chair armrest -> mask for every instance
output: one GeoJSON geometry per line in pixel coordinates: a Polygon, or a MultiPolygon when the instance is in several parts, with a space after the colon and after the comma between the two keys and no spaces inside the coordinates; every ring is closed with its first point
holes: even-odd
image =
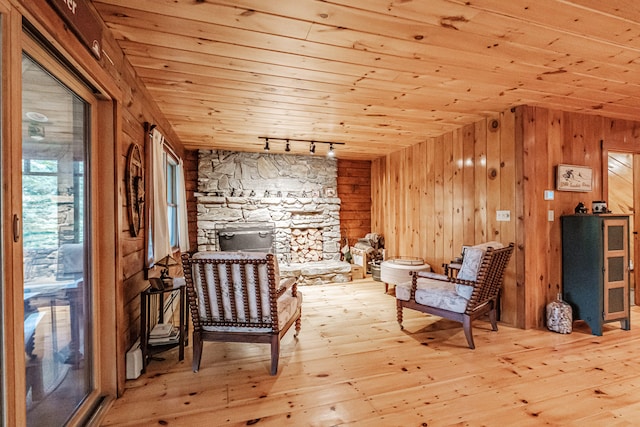
{"type": "Polygon", "coordinates": [[[415,301],[415,294],[417,287],[418,278],[426,278],[448,282],[452,280],[448,275],[439,274],[431,272],[419,271],[413,271],[409,274],[411,274],[411,292],[410,299],[415,301]]]}
{"type": "Polygon", "coordinates": [[[476,281],[470,280],[466,280],[454,278],[450,279],[451,283],[466,285],[475,287],[478,282],[476,281]]]}
{"type": "Polygon", "coordinates": [[[291,277],[287,278],[283,278],[280,280],[279,287],[277,290],[277,295],[278,297],[285,293],[289,288],[292,288],[292,295],[294,296],[296,295],[297,287],[297,279],[294,277],[291,277]]]}
{"type": "Polygon", "coordinates": [[[449,276],[432,272],[415,272],[416,276],[426,278],[445,281],[448,282],[452,280],[449,276]]]}

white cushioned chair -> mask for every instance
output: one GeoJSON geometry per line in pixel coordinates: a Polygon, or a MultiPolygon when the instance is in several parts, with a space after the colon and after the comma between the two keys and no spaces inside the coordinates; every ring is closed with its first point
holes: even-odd
{"type": "Polygon", "coordinates": [[[411,281],[396,286],[397,320],[402,330],[403,309],[408,308],[461,322],[470,349],[475,349],[472,332],[472,321],[488,313],[493,330],[497,331],[497,300],[502,285],[504,273],[514,247],[513,243],[506,247],[498,242],[490,242],[468,248],[465,253],[461,268],[456,278],[428,272],[413,272],[411,281]]]}
{"type": "Polygon", "coordinates": [[[271,346],[271,375],[276,375],[278,366],[280,340],[294,323],[297,338],[301,323],[301,310],[302,294],[298,292],[295,278],[280,279],[278,264],[275,256],[270,253],[246,252],[199,252],[192,255],[183,254],[182,260],[188,298],[193,324],[193,360],[192,367],[194,372],[199,371],[203,341],[270,343],[271,346]]]}

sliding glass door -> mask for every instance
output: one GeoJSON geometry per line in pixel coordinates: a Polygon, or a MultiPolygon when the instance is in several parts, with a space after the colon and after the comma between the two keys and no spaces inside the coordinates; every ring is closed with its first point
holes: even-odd
{"type": "Polygon", "coordinates": [[[93,345],[94,341],[91,266],[88,212],[88,165],[90,142],[91,104],[77,90],[68,84],[69,76],[60,76],[33,57],[25,53],[22,59],[22,218],[24,302],[24,340],[27,426],[61,426],[67,422],[94,389],[93,345]]]}

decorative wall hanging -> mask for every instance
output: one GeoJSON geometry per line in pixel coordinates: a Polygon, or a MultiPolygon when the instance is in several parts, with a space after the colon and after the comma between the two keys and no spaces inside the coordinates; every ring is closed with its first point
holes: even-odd
{"type": "Polygon", "coordinates": [[[331,187],[329,187],[324,189],[325,197],[332,198],[337,197],[336,189],[331,187]]]}
{"type": "Polygon", "coordinates": [[[561,164],[557,166],[557,191],[564,191],[587,192],[592,191],[592,170],[590,167],[571,165],[561,164]]]}
{"type": "Polygon", "coordinates": [[[133,237],[138,236],[144,220],[144,195],[145,190],[144,183],[144,169],[139,147],[137,143],[132,143],[128,150],[125,174],[127,197],[127,208],[130,232],[133,237]]]}

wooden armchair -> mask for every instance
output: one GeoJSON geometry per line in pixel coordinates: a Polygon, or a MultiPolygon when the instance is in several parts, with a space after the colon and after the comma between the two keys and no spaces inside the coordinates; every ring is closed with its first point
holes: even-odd
{"type": "Polygon", "coordinates": [[[277,259],[272,253],[242,252],[200,252],[193,255],[183,254],[182,260],[188,298],[193,324],[193,359],[192,366],[194,373],[199,370],[203,345],[203,341],[271,343],[271,376],[277,373],[280,345],[280,340],[294,323],[297,338],[301,323],[301,307],[302,295],[297,290],[297,284],[294,278],[280,280],[277,259]]]}
{"type": "Polygon", "coordinates": [[[411,274],[412,280],[396,287],[397,319],[402,330],[403,308],[408,308],[435,315],[462,323],[464,332],[470,349],[475,349],[472,332],[472,321],[488,313],[493,330],[497,332],[497,300],[502,285],[504,273],[514,247],[513,243],[506,247],[495,248],[488,245],[503,246],[492,242],[490,244],[478,245],[467,250],[460,270],[456,278],[449,277],[445,275],[426,272],[415,272],[411,274]]]}

